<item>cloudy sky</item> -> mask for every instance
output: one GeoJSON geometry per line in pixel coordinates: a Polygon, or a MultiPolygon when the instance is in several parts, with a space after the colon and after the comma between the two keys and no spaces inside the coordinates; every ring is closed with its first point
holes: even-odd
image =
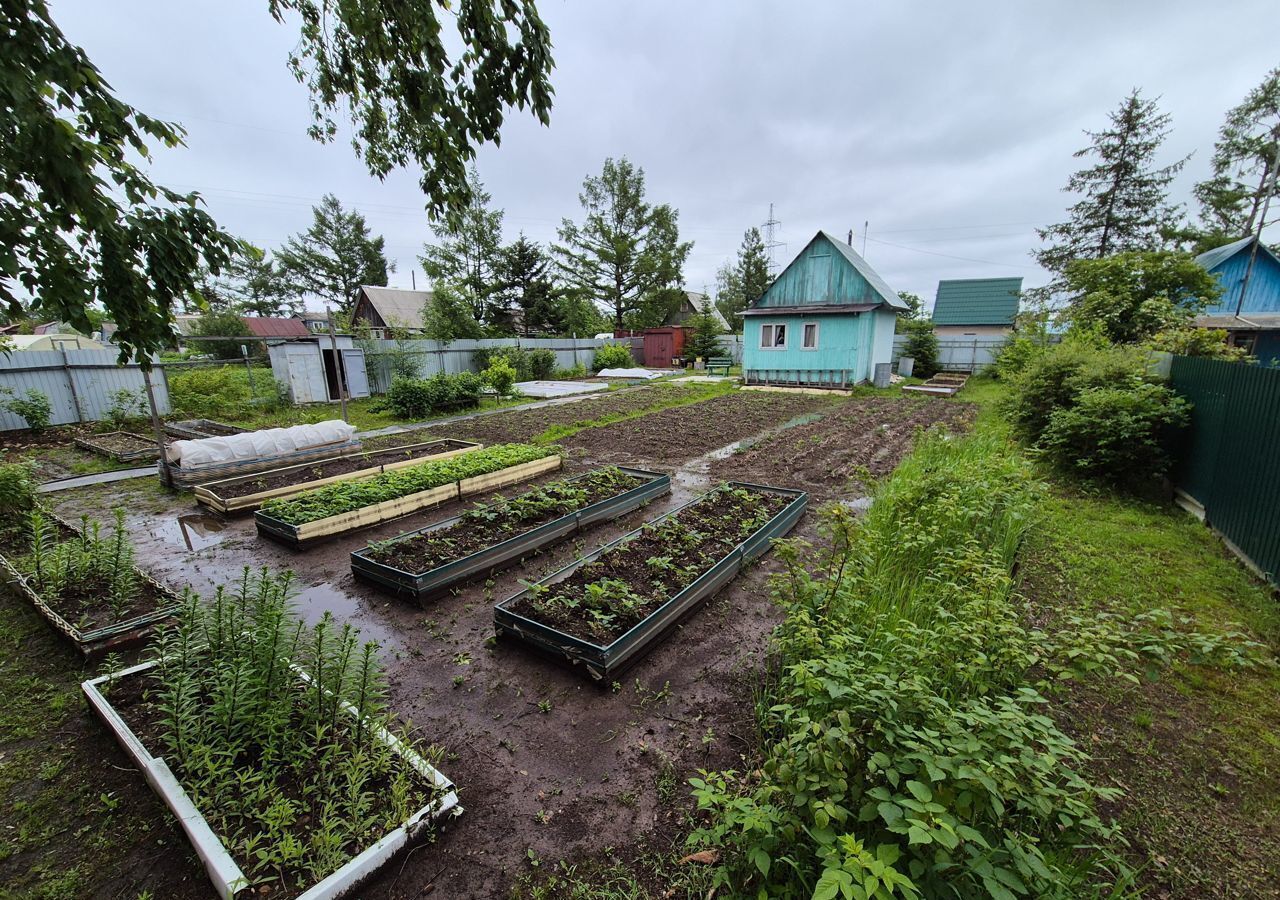
{"type": "MultiPolygon", "coordinates": [[[[1070,199],[1060,189],[1079,162],[1070,156],[1133,86],[1157,96],[1174,121],[1165,160],[1195,153],[1174,188],[1179,201],[1205,173],[1222,115],[1280,61],[1272,27],[1210,29],[1212,21],[1274,23],[1274,0],[1206,4],[1194,2],[812,2],[544,0],[538,4],[555,43],[555,104],[549,129],[519,114],[507,120],[501,148],[486,147],[479,156],[480,175],[505,214],[506,236],[551,241],[563,216],[578,218],[580,182],[609,156],[627,156],[646,170],[649,199],[677,207],[683,236],[696,242],[685,271],[688,288],[713,287],[716,268],[735,253],[745,228],[765,222],[772,202],[784,264],[820,228],[844,236],[851,228],[869,260],[894,288],[932,298],[939,278],[1023,275],[1028,288],[1046,280],[1027,254],[1037,243],[1033,228],[1060,220],[1070,199]]],[[[297,32],[270,19],[265,0],[50,0],[55,20],[95,61],[123,99],[151,114],[184,124],[189,146],[156,157],[154,176],[174,188],[199,190],[222,225],[268,250],[310,223],[310,208],[326,191],[362,210],[398,265],[390,283],[407,288],[429,231],[415,172],[398,172],[382,182],[369,177],[344,140],[321,146],[307,138],[308,98],[284,67],[297,32]]]]}

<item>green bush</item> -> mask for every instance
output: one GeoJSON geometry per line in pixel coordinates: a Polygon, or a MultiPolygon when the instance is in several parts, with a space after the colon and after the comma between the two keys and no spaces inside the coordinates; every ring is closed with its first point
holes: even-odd
{"type": "MultiPolygon", "coordinates": [[[[190,368],[167,375],[170,406],[177,415],[198,418],[221,418],[242,415],[254,399],[248,383],[247,373],[242,366],[227,365],[190,368]]],[[[271,379],[269,372],[255,373],[255,378],[271,379]]]]}
{"type": "Polygon", "coordinates": [[[482,372],[488,369],[495,361],[501,360],[506,362],[516,373],[516,381],[531,380],[531,365],[528,354],[517,347],[511,346],[500,347],[485,347],[474,349],[472,356],[473,364],[478,372],[482,372]]]}
{"type": "Polygon", "coordinates": [[[938,372],[938,340],[934,332],[932,322],[928,320],[913,320],[906,323],[905,330],[907,337],[901,355],[911,357],[914,361],[912,375],[916,377],[928,378],[938,372]]]}
{"type": "Polygon", "coordinates": [[[595,351],[592,366],[594,373],[607,368],[629,368],[635,365],[634,359],[628,346],[620,344],[606,344],[595,351]]]}
{"type": "Polygon", "coordinates": [[[503,358],[496,358],[484,371],[481,376],[485,384],[489,385],[501,397],[509,396],[512,392],[517,376],[516,370],[503,358]]]}
{"type": "Polygon", "coordinates": [[[552,349],[540,348],[526,352],[529,374],[528,380],[547,380],[554,377],[557,367],[556,354],[552,349]]]}
{"type": "Polygon", "coordinates": [[[0,464],[0,529],[12,526],[24,520],[35,504],[36,490],[36,483],[33,477],[31,465],[27,463],[0,464]]]}
{"type": "Polygon", "coordinates": [[[1002,407],[1019,437],[1029,444],[1035,444],[1048,426],[1053,411],[1073,405],[1075,396],[1090,388],[1137,384],[1143,381],[1146,368],[1145,355],[1137,349],[1112,346],[1100,346],[1084,340],[1069,338],[1062,343],[1031,359],[1023,371],[1014,376],[1011,382],[1011,391],[1002,407]]]}
{"type": "Polygon", "coordinates": [[[1036,359],[1048,352],[1050,345],[1034,337],[1014,332],[1005,344],[996,351],[990,372],[997,380],[1010,381],[1023,372],[1036,359]]]}
{"type": "Polygon", "coordinates": [[[1167,449],[1173,433],[1189,424],[1190,404],[1167,387],[1151,383],[1138,383],[1115,387],[1092,387],[1079,392],[1071,406],[1054,410],[1037,445],[1049,460],[1061,469],[1086,478],[1121,484],[1141,483],[1165,474],[1171,462],[1167,449]]]}
{"type": "Polygon", "coordinates": [[[578,363],[571,368],[557,369],[554,374],[555,379],[566,380],[579,379],[587,377],[589,373],[585,365],[578,363]]]}
{"type": "Polygon", "coordinates": [[[439,373],[427,379],[398,378],[393,380],[385,399],[386,406],[392,410],[398,418],[412,420],[425,418],[444,412],[473,407],[479,403],[483,388],[482,378],[473,373],[465,372],[454,375],[439,373]]]}
{"type": "Polygon", "coordinates": [[[147,412],[147,406],[146,393],[144,388],[133,390],[123,388],[109,393],[110,403],[107,410],[107,417],[115,430],[120,430],[129,425],[132,421],[142,418],[147,412]]]}
{"type": "Polygon", "coordinates": [[[49,398],[39,390],[33,388],[27,390],[24,395],[18,396],[8,389],[1,389],[0,398],[7,394],[9,399],[0,399],[0,406],[24,420],[32,434],[38,434],[46,430],[50,425],[52,412],[49,398]]]}

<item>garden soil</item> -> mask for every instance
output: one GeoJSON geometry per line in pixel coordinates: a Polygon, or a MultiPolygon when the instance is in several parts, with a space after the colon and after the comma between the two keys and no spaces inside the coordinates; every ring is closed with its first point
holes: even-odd
{"type": "MultiPolygon", "coordinates": [[[[393,709],[411,725],[413,735],[445,750],[441,768],[457,785],[465,813],[444,828],[433,842],[397,860],[357,893],[363,898],[501,897],[536,858],[543,861],[678,850],[681,824],[693,805],[685,782],[700,769],[743,768],[757,744],[753,707],[767,665],[768,637],[779,618],[766,584],[781,562],[769,553],[692,614],[616,684],[599,684],[520,645],[494,640],[492,605],[589,550],[680,504],[727,476],[746,475],[784,487],[820,487],[827,497],[849,484],[837,467],[888,470],[907,452],[916,424],[966,422],[969,411],[953,401],[736,393],[578,433],[568,440],[568,474],[617,461],[674,474],[671,496],[420,608],[352,580],[349,551],[461,512],[456,502],[297,553],[256,536],[252,520],[193,515],[190,495],[167,495],[151,479],[79,489],[53,496],[59,512],[74,517],[82,511],[106,521],[112,506],[126,507],[141,566],[172,585],[190,584],[202,593],[239,575],[245,566],[295,570],[300,576],[299,614],[312,622],[328,611],[384,643],[393,709]],[[817,414],[824,418],[797,426],[796,418],[817,414]]],[[[93,896],[211,897],[211,893],[185,841],[168,818],[99,875],[93,896]]],[[[84,777],[102,779],[134,816],[156,816],[160,804],[87,712],[71,718],[77,747],[93,746],[105,765],[86,768],[84,777]]],[[[558,422],[601,415],[594,398],[571,406],[497,415],[414,436],[507,441],[531,437],[558,422]]],[[[76,855],[73,834],[49,846],[47,865],[61,866],[76,855]]],[[[816,540],[818,515],[808,512],[791,535],[816,540]]],[[[642,393],[597,399],[610,410],[640,401],[642,393]]]]}

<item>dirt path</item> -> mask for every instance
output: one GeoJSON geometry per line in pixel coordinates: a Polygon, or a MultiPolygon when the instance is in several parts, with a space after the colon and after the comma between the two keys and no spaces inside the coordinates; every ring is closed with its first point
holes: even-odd
{"type": "MultiPolygon", "coordinates": [[[[765,585],[780,563],[769,554],[691,616],[615,685],[594,685],[583,675],[493,638],[492,603],[520,591],[522,579],[536,578],[674,506],[732,471],[787,486],[827,485],[828,466],[854,466],[860,454],[881,455],[863,464],[891,466],[907,447],[915,422],[963,419],[963,405],[927,400],[832,400],[800,395],[736,393],[579,433],[567,440],[569,473],[609,459],[674,472],[675,490],[659,503],[532,558],[524,564],[419,608],[352,580],[348,553],[371,542],[457,513],[457,503],[296,553],[256,537],[251,518],[226,519],[200,514],[187,499],[162,493],[151,479],[55,494],[59,511],[107,520],[110,506],[125,505],[140,564],[163,580],[207,592],[247,567],[293,568],[300,576],[299,613],[312,622],[327,610],[385,644],[393,707],[424,741],[441,744],[447,753],[441,767],[458,785],[466,813],[428,845],[397,862],[359,892],[364,898],[416,898],[433,884],[433,897],[504,897],[516,877],[528,869],[529,852],[550,861],[641,845],[661,847],[678,833],[681,816],[691,807],[686,782],[698,769],[741,766],[741,755],[755,746],[753,698],[776,614],[765,585]],[[818,411],[827,418],[788,429],[732,457],[736,444],[818,411]],[[817,436],[818,453],[797,453],[797,447],[817,436]],[[873,436],[887,423],[894,440],[873,436]]],[[[128,846],[120,865],[102,873],[93,896],[134,896],[143,886],[164,897],[210,896],[187,845],[166,825],[159,832],[172,851],[155,860],[155,833],[128,846]]],[[[507,440],[539,433],[565,413],[552,408],[494,416],[483,423],[487,440],[507,440]]],[[[75,720],[76,741],[94,744],[108,764],[128,768],[123,756],[82,712],[75,720]]],[[[141,814],[154,814],[155,804],[142,780],[108,779],[141,814]]],[[[816,517],[809,513],[791,534],[814,540],[816,517]]],[[[46,851],[56,867],[73,848],[54,841],[46,851]]],[[[477,437],[466,430],[414,437],[477,437]]],[[[574,418],[586,417],[586,400],[572,409],[574,418]]],[[[634,403],[637,394],[607,400],[634,403]]]]}

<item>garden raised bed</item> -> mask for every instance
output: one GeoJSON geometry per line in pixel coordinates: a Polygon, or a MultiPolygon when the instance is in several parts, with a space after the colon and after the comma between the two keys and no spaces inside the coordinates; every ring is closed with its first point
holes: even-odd
{"type": "MultiPolygon", "coordinates": [[[[772,540],[785,536],[799,519],[808,504],[806,492],[736,481],[699,497],[583,557],[495,606],[495,629],[498,636],[516,639],[553,657],[582,667],[596,680],[610,680],[636,662],[691,610],[732,581],[745,565],[768,550],[772,540]],[[769,519],[730,549],[692,581],[664,601],[620,635],[607,642],[593,641],[545,623],[521,611],[535,596],[569,579],[580,569],[648,533],[650,529],[677,518],[720,491],[740,489],[777,498],[779,506],[769,519]]],[[[640,578],[649,579],[651,563],[640,567],[640,578]]]]}
{"type": "MultiPolygon", "coordinates": [[[[37,591],[34,586],[4,554],[0,552],[0,573],[56,630],[68,638],[85,657],[95,657],[103,653],[139,642],[147,637],[157,624],[172,617],[179,607],[180,599],[176,593],[153,579],[145,572],[135,567],[134,571],[142,585],[157,601],[156,609],[120,621],[94,627],[70,621],[37,591]]],[[[80,538],[82,531],[48,510],[43,513],[57,533],[60,541],[80,538]]]]}
{"type": "MultiPolygon", "coordinates": [[[[456,499],[509,486],[559,469],[563,462],[557,453],[504,468],[446,483],[435,487],[320,518],[295,524],[283,520],[268,510],[260,509],[254,513],[258,534],[295,549],[299,549],[340,534],[397,518],[456,499]]],[[[298,501],[305,497],[305,492],[283,502],[298,501]]],[[[433,465],[430,461],[418,465],[433,465]]],[[[390,478],[398,473],[387,473],[390,478]]]]}
{"type": "Polygon", "coordinates": [[[165,423],[164,432],[174,439],[187,440],[226,436],[245,433],[246,429],[238,426],[230,425],[206,419],[194,419],[165,423]]]}
{"type": "Polygon", "coordinates": [[[299,464],[207,483],[197,486],[194,491],[198,503],[222,513],[246,511],[256,508],[269,499],[285,497],[336,482],[368,477],[434,459],[445,459],[478,449],[482,444],[448,439],[442,439],[324,461],[299,464]]]}
{"type": "MultiPolygon", "coordinates": [[[[376,560],[377,550],[454,527],[468,520],[466,515],[452,517],[377,545],[366,547],[351,554],[352,571],[356,576],[397,594],[410,596],[420,601],[439,594],[464,581],[494,571],[592,525],[619,517],[635,510],[670,491],[670,476],[639,469],[618,467],[617,471],[639,483],[618,493],[549,520],[542,521],[526,530],[477,551],[424,571],[409,571],[376,560]]],[[[579,482],[597,473],[587,473],[565,480],[565,485],[579,482]]],[[[482,529],[483,523],[477,523],[473,528],[482,529]]]]}
{"type": "MultiPolygon", "coordinates": [[[[156,662],[148,662],[82,682],[82,688],[93,712],[102,720],[176,818],[201,859],[219,897],[227,899],[252,895],[252,883],[226,848],[163,759],[154,755],[120,715],[102,688],[103,683],[139,675],[154,667],[156,662]]],[[[356,855],[335,871],[297,895],[296,900],[328,900],[344,896],[410,844],[417,841],[434,820],[462,813],[453,784],[414,750],[381,726],[373,726],[370,733],[374,735],[435,787],[436,793],[431,803],[417,810],[408,820],[356,855]]],[[[343,703],[343,710],[354,718],[358,712],[349,704],[343,703]]],[[[307,683],[306,675],[294,666],[303,684],[307,683]]]]}
{"type": "Polygon", "coordinates": [[[74,445],[115,460],[124,462],[157,459],[159,455],[159,448],[153,439],[121,431],[116,431],[85,438],[75,438],[74,445]]]}

